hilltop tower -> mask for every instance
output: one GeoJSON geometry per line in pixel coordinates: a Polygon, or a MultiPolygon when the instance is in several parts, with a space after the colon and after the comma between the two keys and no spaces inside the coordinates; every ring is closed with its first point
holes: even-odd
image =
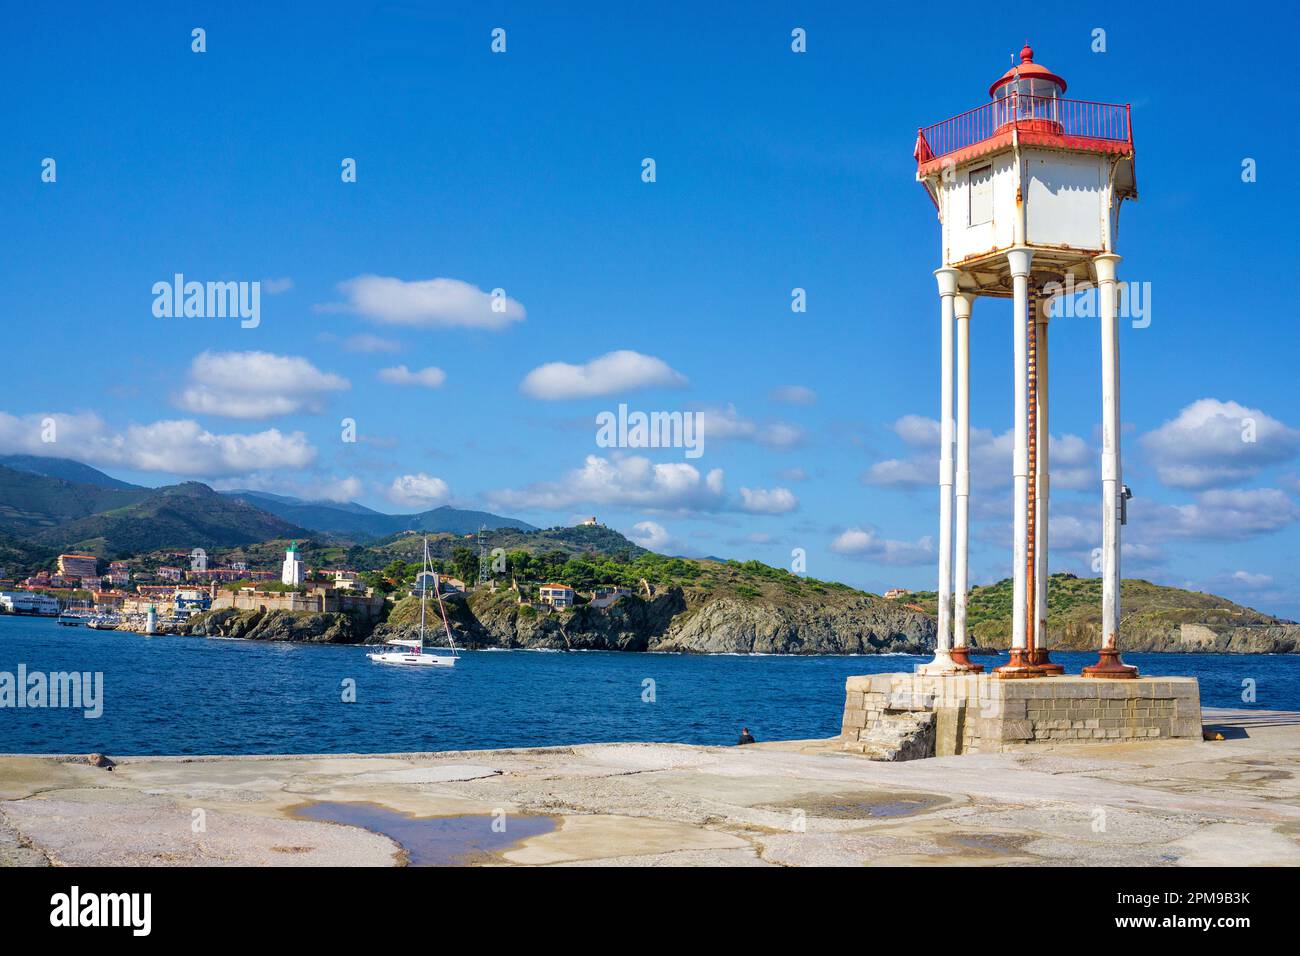
{"type": "Polygon", "coordinates": [[[486,544],[486,526],[481,524],[478,533],[478,556],[479,560],[478,583],[487,583],[491,578],[491,568],[490,559],[486,544]]]}
{"type": "Polygon", "coordinates": [[[1049,472],[1047,371],[1049,302],[1068,285],[1098,295],[1101,352],[1102,644],[1098,663],[1084,669],[1085,677],[1133,678],[1137,669],[1123,664],[1118,652],[1120,532],[1128,490],[1121,484],[1116,246],[1121,202],[1137,197],[1130,106],[1065,99],[1066,81],[1037,62],[1027,42],[1015,65],[990,85],[990,102],[917,132],[917,178],[935,205],[941,225],[941,266],[935,271],[941,303],[941,415],[938,645],[934,660],[920,669],[929,674],[968,673],[982,669],[967,658],[966,624],[970,426],[969,322],[976,297],[1010,298],[1013,302],[1014,380],[1014,582],[1012,646],[1008,663],[994,672],[1002,678],[1034,677],[1063,672],[1046,650],[1049,472]],[[953,411],[955,369],[956,418],[953,411]]]}

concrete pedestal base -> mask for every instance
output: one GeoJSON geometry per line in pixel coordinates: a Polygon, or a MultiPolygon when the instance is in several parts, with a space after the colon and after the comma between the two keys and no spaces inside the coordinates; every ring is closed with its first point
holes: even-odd
{"type": "Polygon", "coordinates": [[[901,673],[848,677],[841,737],[845,750],[874,756],[881,742],[897,736],[897,728],[924,713],[933,713],[935,755],[999,752],[1039,743],[1092,743],[1175,738],[1200,739],[1202,730],[1198,683],[1194,677],[1142,678],[1112,681],[1074,676],[1046,677],[1008,682],[991,675],[941,676],[901,673]]]}

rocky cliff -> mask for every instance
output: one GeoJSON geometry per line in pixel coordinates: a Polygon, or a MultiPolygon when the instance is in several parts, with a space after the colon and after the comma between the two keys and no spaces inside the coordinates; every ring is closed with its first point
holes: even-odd
{"type": "MultiPolygon", "coordinates": [[[[1121,619],[1122,649],[1140,652],[1179,652],[1284,654],[1300,651],[1300,624],[1287,623],[1238,625],[1174,624],[1156,624],[1136,622],[1127,625],[1121,619]]],[[[1049,627],[1049,639],[1052,646],[1067,650],[1092,650],[1100,645],[1100,628],[1094,623],[1074,623],[1054,633],[1049,627]]]]}
{"type": "Polygon", "coordinates": [[[179,632],[199,636],[240,638],[250,640],[353,644],[362,641],[365,628],[347,614],[253,610],[240,610],[226,608],[194,616],[179,628],[179,632]]]}
{"type": "MultiPolygon", "coordinates": [[[[793,600],[776,595],[738,596],[671,587],[650,598],[626,597],[606,609],[583,606],[567,611],[540,610],[519,603],[513,591],[483,592],[448,601],[449,619],[457,642],[469,647],[534,648],[719,653],[829,654],[836,653],[921,653],[935,646],[935,624],[928,616],[848,589],[838,590],[818,600],[793,600]]],[[[418,628],[418,602],[409,598],[400,603],[368,641],[414,636],[418,628]]],[[[445,643],[440,622],[434,621],[426,629],[432,643],[445,643]]]]}

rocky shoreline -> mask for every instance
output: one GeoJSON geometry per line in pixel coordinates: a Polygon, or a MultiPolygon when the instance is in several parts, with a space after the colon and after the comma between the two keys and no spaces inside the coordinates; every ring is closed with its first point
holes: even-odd
{"type": "MultiPolygon", "coordinates": [[[[556,612],[519,604],[511,591],[475,593],[447,600],[448,618],[458,645],[468,648],[646,651],[695,653],[826,654],[929,653],[935,647],[936,629],[933,617],[907,607],[855,592],[835,593],[820,601],[783,601],[779,598],[745,598],[672,587],[650,598],[625,598],[605,609],[586,606],[556,612]]],[[[343,644],[373,644],[418,634],[418,602],[409,597],[395,604],[385,621],[373,629],[347,614],[223,609],[197,616],[180,629],[185,634],[253,640],[343,644]]],[[[1125,632],[1125,649],[1137,652],[1280,654],[1300,652],[1300,624],[1228,625],[1178,624],[1130,627],[1125,632]]],[[[1063,650],[1089,650],[1098,646],[1099,635],[1091,624],[1074,624],[1052,634],[1051,647],[1063,650]]],[[[1004,649],[1008,642],[1003,636],[986,636],[978,643],[989,651],[1004,649]]],[[[430,644],[446,644],[436,619],[426,630],[430,644]]]]}
{"type": "MultiPolygon", "coordinates": [[[[540,611],[529,605],[519,605],[512,591],[476,594],[449,602],[448,613],[456,640],[470,647],[527,648],[714,653],[828,654],[922,653],[935,647],[935,622],[922,613],[852,592],[832,596],[820,602],[741,598],[673,587],[647,599],[630,596],[605,609],[581,606],[566,612],[540,611]]],[[[412,605],[399,605],[369,639],[373,641],[412,636],[418,627],[418,610],[412,605]]]]}
{"type": "Polygon", "coordinates": [[[236,638],[257,641],[278,641],[316,643],[357,644],[363,642],[364,628],[349,614],[329,612],[295,612],[279,610],[240,610],[225,608],[195,616],[177,628],[178,633],[209,637],[236,638]]]}
{"type": "MultiPolygon", "coordinates": [[[[935,647],[935,622],[922,613],[850,591],[821,602],[785,602],[710,595],[674,586],[649,599],[625,598],[605,609],[583,606],[567,611],[542,610],[519,604],[511,590],[462,596],[446,601],[449,620],[457,643],[468,648],[521,648],[718,653],[844,654],[923,653],[935,647]]],[[[363,624],[345,614],[222,609],[197,616],[182,627],[182,633],[206,636],[321,643],[378,643],[396,638],[413,638],[418,632],[418,602],[408,597],[393,607],[386,621],[367,633],[363,624]]],[[[432,622],[426,632],[431,644],[446,644],[441,627],[432,622]]]]}

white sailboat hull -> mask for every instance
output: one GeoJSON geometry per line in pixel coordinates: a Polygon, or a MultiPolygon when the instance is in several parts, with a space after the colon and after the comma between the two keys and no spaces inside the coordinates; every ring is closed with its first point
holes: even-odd
{"type": "Polygon", "coordinates": [[[377,663],[404,666],[432,666],[451,667],[455,665],[457,658],[443,655],[406,653],[402,652],[376,652],[366,654],[370,660],[377,663]]]}

